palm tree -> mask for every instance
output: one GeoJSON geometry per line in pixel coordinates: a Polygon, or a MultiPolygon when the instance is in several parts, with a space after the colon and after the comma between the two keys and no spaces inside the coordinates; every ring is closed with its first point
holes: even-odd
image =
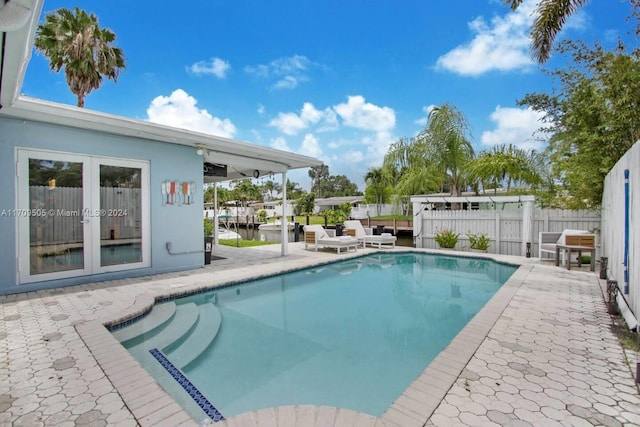
{"type": "Polygon", "coordinates": [[[275,192],[276,194],[282,191],[282,186],[276,182],[274,181],[269,180],[262,184],[262,191],[269,194],[269,196],[268,200],[273,200],[273,193],[275,192]]]}
{"type": "Polygon", "coordinates": [[[447,189],[453,197],[460,195],[467,182],[464,172],[464,166],[475,157],[474,151],[470,139],[470,128],[463,114],[454,106],[447,104],[434,108],[429,113],[427,127],[417,138],[422,142],[425,157],[445,176],[447,189]]]}
{"type": "MultiPolygon", "coordinates": [[[[553,47],[554,40],[568,18],[579,9],[588,3],[588,0],[540,0],[536,8],[536,17],[531,32],[531,43],[532,55],[537,62],[541,64],[548,60],[553,47]]],[[[525,0],[504,0],[505,3],[509,5],[512,10],[516,10],[525,0]]]]}
{"type": "Polygon", "coordinates": [[[541,184],[542,180],[535,165],[536,151],[529,152],[510,144],[508,145],[499,145],[494,147],[489,151],[485,151],[481,153],[477,157],[467,164],[466,169],[471,176],[481,181],[483,186],[489,181],[496,189],[505,180],[507,184],[507,191],[509,191],[512,183],[523,183],[531,185],[536,185],[541,184]]]}
{"type": "Polygon", "coordinates": [[[115,34],[111,30],[99,28],[97,15],[87,13],[76,6],[74,12],[64,7],[46,15],[44,23],[39,25],[36,33],[35,48],[49,58],[51,70],[57,72],[64,68],[66,80],[71,92],[77,96],[77,107],[84,107],[85,96],[102,85],[103,76],[116,81],[121,69],[126,68],[122,49],[112,45],[116,38],[115,34]]]}
{"type": "Polygon", "coordinates": [[[262,193],[257,185],[253,184],[250,180],[247,179],[234,182],[234,187],[232,191],[232,194],[235,199],[236,200],[241,202],[242,207],[246,207],[249,201],[262,201],[262,193]]]}
{"type": "Polygon", "coordinates": [[[370,168],[364,178],[367,185],[371,190],[375,198],[376,207],[377,215],[380,215],[381,204],[385,203],[385,196],[388,182],[385,176],[384,168],[380,167],[381,168],[370,168]]]}

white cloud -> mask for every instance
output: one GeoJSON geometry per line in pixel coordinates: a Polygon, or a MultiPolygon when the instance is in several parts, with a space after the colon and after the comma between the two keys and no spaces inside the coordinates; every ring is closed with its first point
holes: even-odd
{"type": "Polygon", "coordinates": [[[299,153],[305,155],[318,158],[322,156],[322,150],[319,143],[318,139],[312,134],[309,133],[305,135],[300,148],[299,153]]]}
{"type": "Polygon", "coordinates": [[[285,138],[283,137],[275,137],[277,138],[272,138],[269,143],[269,146],[272,148],[290,152],[291,151],[285,138]]]}
{"type": "Polygon", "coordinates": [[[216,57],[214,57],[207,61],[200,61],[195,63],[188,67],[187,66],[187,71],[198,75],[213,75],[218,78],[222,79],[226,77],[228,72],[232,68],[228,62],[216,57]]]}
{"type": "Polygon", "coordinates": [[[529,150],[534,149],[540,151],[544,149],[545,142],[536,140],[534,136],[538,129],[542,127],[542,123],[543,113],[537,112],[529,108],[522,109],[518,108],[503,108],[498,106],[490,116],[491,120],[496,124],[496,128],[491,131],[484,131],[481,137],[481,144],[488,146],[493,146],[501,144],[512,144],[521,148],[529,150]]]}
{"type": "Polygon", "coordinates": [[[362,162],[364,159],[364,154],[360,151],[354,150],[350,150],[341,155],[341,159],[342,157],[343,161],[349,164],[354,164],[362,162]]]}
{"type": "Polygon", "coordinates": [[[335,115],[332,116],[329,112],[324,112],[316,109],[312,104],[307,102],[303,104],[303,107],[299,115],[293,112],[285,113],[278,113],[277,117],[270,121],[269,125],[288,135],[295,135],[300,131],[305,129],[312,125],[316,124],[326,118],[330,120],[335,119],[335,115]]]}
{"type": "Polygon", "coordinates": [[[270,62],[269,64],[261,64],[254,66],[249,66],[245,67],[245,72],[254,75],[259,78],[275,80],[275,83],[271,86],[276,89],[294,89],[301,83],[309,80],[308,74],[309,68],[312,64],[310,60],[304,56],[300,55],[293,55],[295,56],[279,58],[270,62]]]}
{"type": "MultiPolygon", "coordinates": [[[[395,126],[395,112],[392,108],[378,106],[368,102],[361,96],[349,96],[345,102],[320,110],[310,103],[305,103],[299,113],[292,112],[280,113],[268,124],[286,135],[295,135],[302,131],[307,131],[297,152],[306,155],[322,159],[330,166],[332,175],[347,173],[348,176],[363,176],[366,171],[363,162],[370,166],[381,164],[390,144],[394,141],[393,130],[395,126]],[[329,139],[325,142],[320,141],[313,133],[333,131],[343,129],[338,139],[329,139]],[[329,150],[326,154],[322,149],[329,150]]],[[[283,137],[271,141],[271,146],[275,148],[289,149],[283,137]]]]}
{"type": "Polygon", "coordinates": [[[265,114],[266,113],[266,109],[264,105],[260,104],[258,104],[257,111],[257,113],[261,116],[265,114]]]}
{"type": "Polygon", "coordinates": [[[270,121],[269,125],[278,128],[278,130],[288,135],[296,135],[299,131],[304,129],[308,127],[308,123],[307,125],[302,118],[295,113],[278,113],[278,116],[270,121]]]}
{"type": "Polygon", "coordinates": [[[148,121],[165,125],[206,133],[223,137],[232,138],[236,131],[235,125],[228,119],[221,119],[213,116],[204,109],[197,108],[197,100],[181,89],[176,89],[169,97],[159,96],[153,99],[150,105],[147,109],[148,121]]]}
{"type": "Polygon", "coordinates": [[[299,83],[309,80],[304,76],[286,76],[276,82],[273,86],[273,88],[278,89],[293,89],[297,87],[299,83]]]}
{"type": "Polygon", "coordinates": [[[530,67],[533,63],[531,59],[529,47],[529,31],[534,18],[533,14],[536,4],[536,0],[525,0],[515,12],[505,8],[505,16],[495,16],[489,24],[481,17],[474,19],[469,25],[470,31],[476,35],[468,44],[459,46],[440,57],[435,67],[463,75],[476,76],[492,70],[506,71],[530,67]]]}
{"type": "Polygon", "coordinates": [[[334,109],[343,121],[345,126],[376,132],[385,132],[395,128],[395,114],[394,110],[388,107],[380,107],[370,103],[366,103],[364,97],[359,96],[349,96],[347,102],[336,105],[334,109]]]}

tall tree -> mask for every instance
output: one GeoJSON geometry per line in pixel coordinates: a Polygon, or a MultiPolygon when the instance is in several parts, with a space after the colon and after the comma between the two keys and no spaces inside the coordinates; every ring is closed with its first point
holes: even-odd
{"type": "Polygon", "coordinates": [[[248,201],[262,201],[262,193],[257,185],[253,184],[248,178],[243,180],[237,181],[234,183],[234,187],[232,191],[232,194],[235,200],[241,201],[242,206],[246,208],[248,201]]]}
{"type": "Polygon", "coordinates": [[[299,185],[299,184],[288,179],[287,180],[286,184],[287,198],[289,200],[294,200],[298,198],[304,194],[305,192],[299,185]]]}
{"type": "MultiPolygon", "coordinates": [[[[531,43],[532,57],[540,64],[544,63],[548,60],[553,49],[554,40],[562,29],[568,18],[581,8],[587,4],[590,0],[540,0],[535,11],[536,16],[531,31],[531,43]]],[[[629,0],[633,8],[630,18],[640,19],[640,0],[629,0]]],[[[509,5],[512,10],[516,10],[525,0],[503,0],[505,4],[509,5]]],[[[636,35],[640,34],[640,21],[636,27],[636,35]]]]}
{"type": "Polygon", "coordinates": [[[49,58],[51,71],[59,72],[64,68],[66,80],[71,92],[77,96],[77,107],[85,107],[85,96],[101,86],[104,77],[117,81],[120,71],[126,67],[122,49],[112,46],[116,38],[115,34],[109,29],[100,28],[97,16],[92,13],[88,14],[76,6],[73,12],[65,7],[46,15],[43,23],[39,25],[36,32],[35,45],[36,50],[49,58]]]}
{"type": "Polygon", "coordinates": [[[370,168],[364,178],[367,185],[366,191],[367,189],[374,195],[377,214],[379,217],[380,213],[381,205],[386,202],[385,198],[389,196],[387,190],[389,181],[386,176],[384,168],[380,167],[381,168],[370,168]]]}
{"type": "Polygon", "coordinates": [[[494,146],[491,150],[483,151],[469,163],[465,168],[471,176],[481,181],[484,188],[488,182],[496,189],[506,182],[508,192],[512,183],[520,184],[535,185],[541,184],[542,179],[536,168],[535,156],[537,152],[530,152],[510,144],[508,145],[500,145],[494,146]]]}
{"type": "Polygon", "coordinates": [[[561,88],[554,88],[551,94],[528,94],[519,103],[545,114],[546,130],[550,136],[547,152],[552,164],[554,173],[566,192],[566,206],[572,208],[599,207],[602,198],[604,178],[619,159],[640,137],[640,118],[637,113],[640,109],[640,50],[636,49],[629,55],[621,44],[616,51],[606,51],[598,44],[592,49],[581,42],[564,41],[559,46],[559,52],[572,54],[573,64],[564,69],[552,71],[552,76],[561,88]]]}
{"type": "Polygon", "coordinates": [[[308,174],[312,181],[312,189],[316,194],[317,198],[324,197],[329,197],[324,195],[321,191],[321,187],[323,182],[329,179],[329,167],[323,163],[322,165],[318,166],[311,167],[308,172],[308,174]]]}
{"type": "Polygon", "coordinates": [[[338,197],[358,195],[363,194],[359,192],[356,184],[350,181],[346,175],[331,175],[321,183],[320,188],[324,198],[331,197],[338,197]]]}
{"type": "Polygon", "coordinates": [[[447,190],[454,196],[458,196],[467,184],[464,174],[464,166],[474,158],[474,151],[471,142],[470,128],[464,116],[454,105],[444,104],[439,107],[434,107],[429,114],[426,128],[418,137],[422,142],[424,153],[427,159],[435,165],[445,177],[447,190]]]}
{"type": "MultiPolygon", "coordinates": [[[[531,30],[531,46],[533,58],[539,63],[543,63],[548,60],[553,49],[553,44],[556,37],[564,25],[567,19],[579,9],[588,3],[590,0],[540,0],[537,5],[535,13],[536,17],[531,30]]],[[[510,6],[512,10],[516,10],[525,0],[504,0],[504,2],[510,6]]]]}
{"type": "Polygon", "coordinates": [[[267,180],[262,186],[262,188],[263,192],[267,194],[268,196],[267,200],[273,200],[274,198],[274,191],[277,195],[281,190],[281,185],[271,180],[267,180]]]}

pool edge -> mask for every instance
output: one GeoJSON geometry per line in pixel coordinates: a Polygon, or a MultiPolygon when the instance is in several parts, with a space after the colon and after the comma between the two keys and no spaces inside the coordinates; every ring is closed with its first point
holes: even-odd
{"type": "MultiPolygon", "coordinates": [[[[425,249],[396,247],[390,250],[361,251],[321,260],[311,259],[302,266],[287,264],[278,266],[277,271],[263,269],[259,272],[252,269],[244,270],[239,279],[222,281],[216,284],[195,283],[179,288],[140,295],[133,305],[106,319],[90,321],[75,326],[76,330],[128,408],[141,426],[156,425],[160,421],[170,421],[172,425],[199,425],[196,421],[178,404],[110,333],[109,328],[142,316],[149,311],[155,303],[224,287],[237,285],[247,281],[308,268],[313,268],[349,258],[357,258],[376,253],[427,253],[442,255],[442,251],[425,249]],[[162,410],[150,411],[150,403],[162,410]]],[[[477,255],[464,252],[446,252],[448,256],[487,259],[500,263],[518,266],[516,270],[498,291],[418,377],[392,404],[380,417],[347,409],[313,405],[304,405],[270,408],[238,415],[228,420],[230,425],[243,419],[252,419],[257,424],[261,416],[271,418],[271,409],[276,413],[281,408],[292,408],[296,411],[313,412],[317,416],[329,417],[330,413],[350,419],[374,420],[407,426],[424,425],[464,369],[533,267],[526,258],[486,254],[477,255]],[[469,355],[460,359],[461,343],[467,348],[471,340],[475,340],[472,351],[464,351],[469,355]],[[418,403],[415,396],[421,396],[418,403]]],[[[220,421],[215,426],[226,426],[228,421],[220,421]]]]}

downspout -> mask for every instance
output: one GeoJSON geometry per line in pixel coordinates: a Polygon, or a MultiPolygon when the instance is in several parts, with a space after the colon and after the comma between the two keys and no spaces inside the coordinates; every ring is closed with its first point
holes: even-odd
{"type": "Polygon", "coordinates": [[[624,252],[623,256],[624,276],[624,294],[629,295],[628,263],[629,243],[629,209],[630,211],[629,202],[629,169],[624,169],[624,191],[625,203],[624,234],[624,252]]]}

